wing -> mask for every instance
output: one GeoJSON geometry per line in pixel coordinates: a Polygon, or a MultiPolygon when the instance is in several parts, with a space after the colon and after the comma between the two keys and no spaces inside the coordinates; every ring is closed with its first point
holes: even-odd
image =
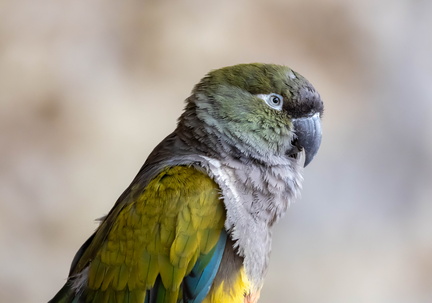
{"type": "Polygon", "coordinates": [[[69,280],[51,302],[201,302],[208,292],[219,267],[227,237],[223,227],[225,219],[225,212],[218,185],[204,173],[190,166],[175,166],[162,171],[143,189],[137,185],[132,185],[124,198],[131,200],[126,203],[118,203],[91,238],[84,244],[73,261],[69,280]]]}

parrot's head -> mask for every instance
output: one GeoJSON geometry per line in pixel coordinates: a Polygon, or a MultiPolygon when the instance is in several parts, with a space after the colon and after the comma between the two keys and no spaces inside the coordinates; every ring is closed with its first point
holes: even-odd
{"type": "Polygon", "coordinates": [[[321,142],[321,127],[320,122],[323,111],[323,103],[319,95],[311,84],[303,77],[286,66],[267,64],[241,64],[212,71],[197,84],[187,102],[186,109],[179,121],[179,125],[187,137],[197,143],[201,150],[210,154],[216,153],[222,156],[229,154],[238,157],[245,157],[263,161],[284,157],[288,157],[297,161],[301,152],[305,152],[304,166],[310,163],[317,152],[321,142]]]}

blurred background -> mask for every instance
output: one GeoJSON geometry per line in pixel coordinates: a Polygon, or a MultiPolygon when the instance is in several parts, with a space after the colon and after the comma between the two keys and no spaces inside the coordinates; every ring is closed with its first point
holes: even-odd
{"type": "Polygon", "coordinates": [[[47,302],[64,283],[75,252],[98,225],[93,220],[106,214],[134,176],[154,146],[175,128],[176,121],[193,86],[209,70],[238,63],[261,62],[289,65],[310,80],[321,94],[326,106],[323,123],[324,137],[320,152],[305,172],[303,196],[291,208],[275,229],[271,265],[260,302],[328,303],[349,302],[412,303],[432,302],[432,70],[431,0],[344,1],[340,0],[190,1],[1,0],[0,8],[0,302],[47,302]]]}

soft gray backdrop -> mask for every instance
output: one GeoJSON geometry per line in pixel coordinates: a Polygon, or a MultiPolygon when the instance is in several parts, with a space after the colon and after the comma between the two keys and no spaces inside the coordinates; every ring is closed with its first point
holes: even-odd
{"type": "Polygon", "coordinates": [[[326,107],[323,123],[324,135],[321,151],[305,172],[303,197],[292,206],[287,215],[276,227],[271,265],[261,302],[325,303],[366,302],[393,303],[432,302],[432,82],[431,1],[387,0],[344,1],[340,0],[254,1],[191,1],[1,0],[0,8],[0,302],[46,302],[63,285],[72,259],[76,251],[97,226],[94,219],[107,213],[117,198],[130,182],[153,147],[172,130],[193,85],[209,70],[238,63],[259,62],[286,64],[307,77],[321,93],[326,107]]]}

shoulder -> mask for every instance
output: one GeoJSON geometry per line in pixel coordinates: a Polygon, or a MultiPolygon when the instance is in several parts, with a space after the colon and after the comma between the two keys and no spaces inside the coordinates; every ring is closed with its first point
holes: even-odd
{"type": "Polygon", "coordinates": [[[174,196],[178,196],[178,199],[186,198],[191,199],[191,198],[206,195],[207,197],[218,198],[219,192],[219,185],[203,170],[201,168],[190,165],[179,165],[162,169],[156,176],[151,179],[147,185],[143,188],[138,184],[135,186],[132,185],[131,192],[135,199],[139,196],[143,197],[150,196],[162,198],[162,196],[169,200],[174,196]]]}

